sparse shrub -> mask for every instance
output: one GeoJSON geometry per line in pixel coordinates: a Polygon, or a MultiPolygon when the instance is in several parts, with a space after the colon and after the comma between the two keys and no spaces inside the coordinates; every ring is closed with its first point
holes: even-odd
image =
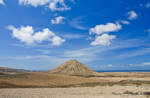
{"type": "Polygon", "coordinates": [[[140,95],[139,94],[137,91],[136,93],[128,91],[125,91],[124,94],[136,95],[140,95]]]}

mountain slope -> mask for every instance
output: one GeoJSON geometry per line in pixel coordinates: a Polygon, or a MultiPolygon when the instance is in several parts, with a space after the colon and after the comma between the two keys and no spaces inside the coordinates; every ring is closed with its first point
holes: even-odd
{"type": "Polygon", "coordinates": [[[54,73],[62,74],[75,75],[85,75],[90,76],[88,75],[93,75],[97,72],[95,72],[91,69],[89,68],[85,65],[81,63],[76,60],[72,60],[68,61],[62,64],[56,68],[49,71],[49,72],[54,73]]]}

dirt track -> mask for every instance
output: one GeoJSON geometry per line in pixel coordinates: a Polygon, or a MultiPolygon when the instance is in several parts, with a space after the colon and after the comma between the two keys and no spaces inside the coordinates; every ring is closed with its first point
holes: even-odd
{"type": "Polygon", "coordinates": [[[0,89],[0,98],[150,98],[150,96],[147,94],[146,93],[150,92],[150,86],[138,86],[140,87],[134,86],[119,86],[115,85],[117,86],[106,86],[90,87],[86,87],[68,88],[27,88],[5,89],[0,89]]]}

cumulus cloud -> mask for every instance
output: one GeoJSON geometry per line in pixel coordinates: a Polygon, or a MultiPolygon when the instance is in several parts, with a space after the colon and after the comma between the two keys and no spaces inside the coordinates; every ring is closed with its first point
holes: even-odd
{"type": "Polygon", "coordinates": [[[117,23],[118,24],[110,23],[106,23],[108,24],[103,25],[105,24],[97,25],[93,28],[90,29],[89,32],[91,35],[93,33],[99,35],[105,33],[114,32],[119,30],[123,27],[121,25],[117,23]]]}
{"type": "Polygon", "coordinates": [[[60,46],[65,40],[57,36],[54,36],[51,41],[52,41],[52,45],[56,46],[60,46]]]}
{"type": "Polygon", "coordinates": [[[90,44],[93,46],[99,46],[97,45],[109,46],[110,45],[112,40],[116,38],[117,37],[113,35],[103,34],[100,36],[96,36],[95,40],[90,44]]]}
{"type": "Polygon", "coordinates": [[[54,11],[61,11],[68,10],[71,8],[67,6],[65,2],[65,0],[19,0],[19,4],[22,5],[29,5],[34,7],[43,6],[47,7],[51,10],[54,11]]]}
{"type": "Polygon", "coordinates": [[[16,28],[13,26],[8,26],[8,30],[11,30],[12,32],[12,36],[17,39],[21,41],[22,42],[26,43],[27,45],[31,45],[35,43],[40,43],[44,41],[49,41],[53,44],[52,45],[58,46],[62,44],[64,41],[65,43],[65,40],[61,38],[60,37],[55,35],[55,33],[54,33],[50,30],[48,28],[44,28],[42,31],[36,32],[34,30],[32,26],[21,26],[20,28],[16,28]]]}
{"type": "Polygon", "coordinates": [[[102,45],[103,46],[107,46],[111,45],[111,41],[117,37],[114,35],[110,35],[107,33],[114,32],[118,31],[122,29],[122,26],[118,23],[114,24],[116,23],[106,23],[108,24],[104,24],[96,25],[93,29],[92,27],[89,31],[89,34],[96,34],[96,37],[94,41],[90,43],[92,44],[89,45],[95,46],[102,45]]]}
{"type": "Polygon", "coordinates": [[[42,29],[44,30],[42,31],[37,32],[32,36],[35,41],[40,42],[45,41],[43,40],[48,40],[55,36],[55,34],[47,28],[44,28],[46,29],[42,29]]]}
{"type": "Polygon", "coordinates": [[[66,17],[59,16],[58,17],[54,17],[56,18],[51,20],[51,24],[63,24],[63,22],[65,18],[66,17]]]}
{"type": "Polygon", "coordinates": [[[3,0],[0,0],[0,4],[2,5],[6,5],[5,4],[3,0]]]}
{"type": "Polygon", "coordinates": [[[32,27],[30,26],[25,26],[27,27],[22,26],[21,28],[16,28],[13,26],[8,26],[8,29],[12,31],[12,35],[15,39],[16,38],[21,41],[26,43],[27,44],[33,44],[34,42],[33,36],[32,38],[34,32],[32,27]]]}
{"type": "Polygon", "coordinates": [[[138,16],[136,12],[135,11],[131,11],[129,12],[128,13],[129,17],[127,18],[130,20],[137,19],[138,16]]]}

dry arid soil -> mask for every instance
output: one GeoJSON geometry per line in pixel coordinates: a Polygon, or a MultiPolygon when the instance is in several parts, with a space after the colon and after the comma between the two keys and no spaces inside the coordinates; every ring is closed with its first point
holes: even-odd
{"type": "Polygon", "coordinates": [[[126,72],[118,73],[119,72],[113,73],[100,73],[95,76],[72,76],[66,75],[54,74],[43,72],[28,72],[30,73],[8,75],[0,76],[0,98],[150,98],[150,73],[137,73],[133,72],[133,73],[126,72]]]}
{"type": "Polygon", "coordinates": [[[150,86],[119,86],[115,85],[117,86],[105,86],[89,87],[85,87],[67,88],[25,88],[7,89],[0,89],[0,98],[150,98],[149,93],[148,93],[150,90],[150,86]]]}

